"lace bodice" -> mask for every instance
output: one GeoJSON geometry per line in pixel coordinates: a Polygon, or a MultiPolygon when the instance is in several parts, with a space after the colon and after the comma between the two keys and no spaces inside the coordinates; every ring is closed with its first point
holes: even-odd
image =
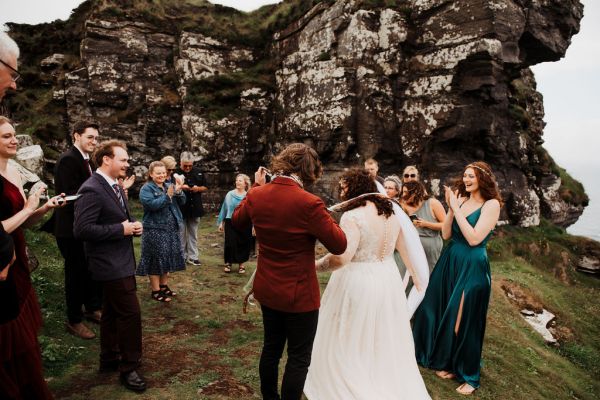
{"type": "Polygon", "coordinates": [[[377,215],[377,210],[373,203],[368,202],[367,205],[349,211],[344,214],[341,219],[340,225],[346,234],[348,244],[346,252],[341,256],[344,261],[363,262],[371,262],[380,261],[391,256],[394,250],[400,229],[398,221],[394,217],[386,218],[382,215],[377,215]]]}

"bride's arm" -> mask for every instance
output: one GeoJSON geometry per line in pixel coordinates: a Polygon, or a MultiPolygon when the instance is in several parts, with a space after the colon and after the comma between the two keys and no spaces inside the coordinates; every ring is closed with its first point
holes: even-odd
{"type": "Polygon", "coordinates": [[[340,255],[334,255],[329,253],[325,256],[316,261],[317,270],[322,271],[326,271],[338,269],[348,263],[354,256],[360,241],[360,231],[356,223],[352,217],[348,217],[345,213],[340,222],[340,226],[346,235],[347,245],[345,252],[340,255]]]}
{"type": "Polygon", "coordinates": [[[404,238],[404,234],[402,230],[400,230],[396,243],[395,247],[399,254],[406,267],[408,272],[405,276],[406,282],[403,282],[406,288],[408,282],[408,278],[409,274],[413,278],[413,282],[418,291],[421,292],[423,287],[419,277],[412,263],[407,250],[404,238]]]}

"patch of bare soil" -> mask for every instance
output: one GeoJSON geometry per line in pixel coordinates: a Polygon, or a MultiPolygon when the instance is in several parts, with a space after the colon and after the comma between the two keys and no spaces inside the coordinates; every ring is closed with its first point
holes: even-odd
{"type": "Polygon", "coordinates": [[[227,396],[227,398],[234,398],[238,397],[247,396],[246,397],[254,393],[254,390],[249,386],[245,384],[241,383],[230,377],[224,377],[220,379],[210,383],[197,391],[205,395],[220,395],[227,396]]]}
{"type": "MultiPolygon", "coordinates": [[[[516,305],[520,312],[523,310],[529,310],[535,313],[542,313],[544,309],[548,309],[538,297],[528,290],[515,283],[503,279],[500,283],[502,289],[510,300],[516,305]]],[[[574,339],[573,331],[569,327],[558,324],[557,318],[550,321],[547,327],[557,341],[562,342],[574,339]]],[[[552,311],[552,313],[558,316],[560,313],[552,311]]]]}
{"type": "Polygon", "coordinates": [[[555,264],[553,269],[554,275],[557,278],[562,282],[566,284],[572,284],[571,280],[568,274],[568,270],[572,269],[571,265],[572,265],[569,255],[566,251],[561,251],[560,256],[561,257],[560,261],[555,264]]]}
{"type": "Polygon", "coordinates": [[[239,348],[233,352],[233,354],[236,358],[241,359],[250,358],[250,357],[254,358],[258,360],[260,356],[260,351],[259,351],[255,349],[243,348],[239,348]]]}
{"type": "Polygon", "coordinates": [[[204,350],[189,348],[178,348],[175,342],[179,340],[185,335],[193,335],[200,332],[200,327],[191,321],[181,320],[176,323],[172,330],[162,333],[156,332],[145,334],[143,344],[143,371],[160,371],[160,374],[148,378],[148,386],[159,387],[167,386],[172,379],[176,376],[182,381],[190,379],[201,371],[211,369],[218,361],[218,357],[209,353],[208,349],[204,350]]]}
{"type": "Polygon", "coordinates": [[[503,290],[509,299],[518,306],[519,310],[523,309],[527,309],[536,312],[542,312],[544,306],[540,299],[536,296],[516,283],[505,280],[501,280],[500,285],[503,290]]]}
{"type": "MultiPolygon", "coordinates": [[[[69,386],[55,390],[53,394],[57,399],[69,397],[76,394],[81,395],[83,393],[85,398],[89,398],[88,394],[93,387],[102,385],[117,384],[118,382],[118,372],[113,373],[104,373],[80,374],[74,375],[72,380],[69,382],[69,386]]],[[[95,373],[98,367],[99,366],[95,365],[87,368],[93,368],[95,373]]],[[[81,366],[81,370],[85,370],[85,366],[81,366]]]]}

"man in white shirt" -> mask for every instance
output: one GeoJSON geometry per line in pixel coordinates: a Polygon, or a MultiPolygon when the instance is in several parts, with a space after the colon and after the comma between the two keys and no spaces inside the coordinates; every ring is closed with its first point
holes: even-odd
{"type": "MultiPolygon", "coordinates": [[[[58,247],[64,259],[65,277],[65,291],[67,318],[66,328],[69,333],[84,339],[93,339],[95,335],[83,322],[84,317],[91,321],[99,324],[101,317],[101,287],[99,283],[92,280],[89,273],[85,255],[83,241],[74,238],[73,232],[74,210],[74,203],[69,203],[64,207],[56,209],[53,217],[45,227],[55,235],[58,247]],[[85,306],[85,314],[81,308],[85,306]]],[[[64,193],[68,196],[76,194],[82,185],[92,174],[92,168],[89,160],[96,147],[99,133],[97,124],[89,121],[83,121],[75,124],[72,132],[73,146],[61,154],[56,164],[54,172],[56,193],[64,193]]]]}
{"type": "Polygon", "coordinates": [[[140,392],[146,390],[146,382],[137,371],[142,355],[142,343],[141,312],[137,296],[135,274],[136,264],[132,237],[142,235],[143,225],[134,219],[129,210],[127,199],[123,190],[118,183],[118,178],[125,178],[129,165],[126,145],[122,141],[112,140],[99,144],[94,154],[94,161],[98,168],[82,186],[78,192],[81,196],[75,203],[74,237],[84,241],[86,256],[93,279],[102,283],[103,295],[102,317],[100,327],[100,372],[120,371],[120,382],[129,390],[140,392]]]}

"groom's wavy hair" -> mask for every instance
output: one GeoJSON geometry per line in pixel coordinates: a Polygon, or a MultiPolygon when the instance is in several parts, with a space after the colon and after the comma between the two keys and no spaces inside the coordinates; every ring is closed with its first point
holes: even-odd
{"type": "Polygon", "coordinates": [[[285,175],[296,174],[302,182],[304,186],[311,186],[321,177],[323,169],[317,153],[314,149],[302,143],[292,143],[285,148],[278,154],[272,158],[271,165],[271,171],[276,174],[285,175]]]}
{"type": "MultiPolygon", "coordinates": [[[[340,195],[341,200],[348,200],[367,193],[378,193],[378,189],[374,179],[365,169],[357,168],[353,168],[346,171],[339,180],[347,185],[347,189],[344,195],[342,195],[342,186],[339,187],[340,195]]],[[[394,214],[392,203],[388,198],[378,194],[373,194],[352,201],[337,210],[344,212],[366,205],[367,201],[373,202],[377,209],[378,215],[385,215],[387,218],[394,214]]]]}

